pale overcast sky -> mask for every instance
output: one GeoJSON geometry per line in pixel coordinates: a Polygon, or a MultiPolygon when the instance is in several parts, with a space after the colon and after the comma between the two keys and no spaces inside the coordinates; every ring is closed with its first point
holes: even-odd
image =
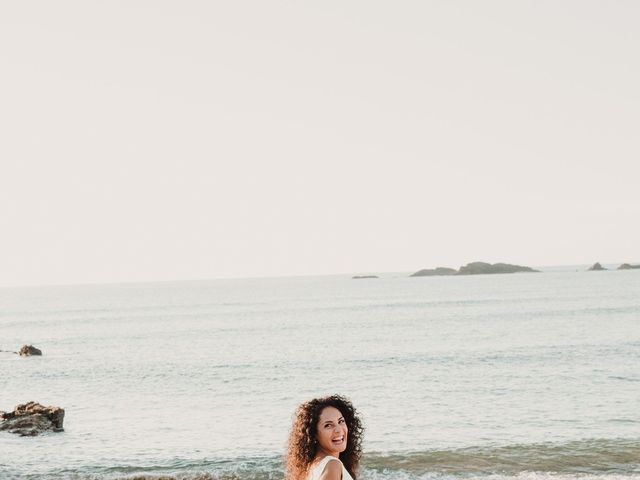
{"type": "Polygon", "coordinates": [[[440,266],[456,267],[476,259],[538,266],[603,262],[640,262],[640,28],[640,1],[451,1],[101,1],[6,1],[0,2],[0,285],[15,285],[401,271],[440,266]]]}

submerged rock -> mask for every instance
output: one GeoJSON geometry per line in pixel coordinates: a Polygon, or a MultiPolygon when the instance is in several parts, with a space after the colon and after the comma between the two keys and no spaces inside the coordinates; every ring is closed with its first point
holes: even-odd
{"type": "Polygon", "coordinates": [[[46,407],[36,402],[30,402],[16,406],[13,412],[8,412],[0,414],[0,431],[5,430],[23,436],[35,436],[48,431],[60,432],[63,431],[63,423],[65,412],[63,408],[50,406],[46,407]]]}
{"type": "Polygon", "coordinates": [[[589,268],[588,271],[602,271],[607,270],[599,263],[597,262],[589,268]]]}
{"type": "Polygon", "coordinates": [[[21,347],[22,348],[18,352],[20,356],[40,356],[42,355],[42,351],[32,345],[25,345],[21,347]]]}

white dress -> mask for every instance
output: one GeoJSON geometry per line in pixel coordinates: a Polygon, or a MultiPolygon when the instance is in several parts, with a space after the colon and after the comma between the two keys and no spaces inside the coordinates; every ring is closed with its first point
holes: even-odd
{"type": "Polygon", "coordinates": [[[328,462],[334,460],[340,462],[342,469],[342,480],[353,480],[353,479],[342,463],[337,457],[331,456],[326,456],[314,467],[310,471],[308,475],[307,480],[318,480],[322,474],[328,462]]]}

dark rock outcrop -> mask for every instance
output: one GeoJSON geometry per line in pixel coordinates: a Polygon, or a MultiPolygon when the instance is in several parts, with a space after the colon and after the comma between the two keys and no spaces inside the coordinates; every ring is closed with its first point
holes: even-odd
{"type": "Polygon", "coordinates": [[[522,272],[538,272],[538,271],[526,266],[522,266],[503,263],[490,264],[483,262],[473,262],[459,268],[458,275],[494,274],[513,273],[522,272]]]}
{"type": "Polygon", "coordinates": [[[21,347],[22,348],[18,352],[20,356],[40,356],[42,355],[42,351],[32,345],[25,345],[21,347]]]}
{"type": "Polygon", "coordinates": [[[30,402],[16,406],[13,412],[8,412],[0,414],[0,431],[4,430],[23,436],[35,436],[48,431],[60,432],[63,431],[64,409],[50,406],[46,407],[35,402],[30,402]]]}
{"type": "Polygon", "coordinates": [[[626,263],[622,264],[618,267],[618,270],[625,270],[636,269],[640,269],[640,265],[633,265],[626,263]]]}
{"type": "Polygon", "coordinates": [[[352,279],[372,279],[379,278],[378,276],[372,275],[363,275],[361,276],[353,276],[352,279]]]}
{"type": "Polygon", "coordinates": [[[602,271],[607,270],[599,263],[597,262],[589,268],[588,271],[602,271]]]}
{"type": "Polygon", "coordinates": [[[416,272],[409,276],[412,277],[425,276],[440,276],[453,275],[458,274],[456,270],[452,268],[442,267],[438,267],[434,269],[423,269],[416,272]]]}
{"type": "Polygon", "coordinates": [[[459,268],[459,270],[443,267],[439,267],[435,269],[426,269],[416,272],[409,276],[431,276],[454,275],[466,275],[489,274],[518,273],[516,272],[539,272],[529,267],[500,263],[493,264],[482,262],[473,262],[459,268]]]}

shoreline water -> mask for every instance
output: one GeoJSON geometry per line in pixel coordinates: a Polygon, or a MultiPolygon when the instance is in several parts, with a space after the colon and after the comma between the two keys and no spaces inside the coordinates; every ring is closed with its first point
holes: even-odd
{"type": "MultiPolygon", "coordinates": [[[[381,478],[396,479],[453,478],[541,478],[640,478],[640,439],[592,439],[566,444],[547,443],[488,447],[389,453],[365,452],[360,475],[364,480],[381,478]]],[[[213,460],[187,461],[175,459],[167,464],[152,466],[115,466],[99,468],[80,468],[75,471],[67,469],[32,475],[27,472],[13,474],[5,472],[2,479],[29,479],[39,478],[51,480],[67,479],[116,480],[168,479],[203,480],[273,480],[285,478],[281,455],[271,457],[233,458],[213,460]]]]}

